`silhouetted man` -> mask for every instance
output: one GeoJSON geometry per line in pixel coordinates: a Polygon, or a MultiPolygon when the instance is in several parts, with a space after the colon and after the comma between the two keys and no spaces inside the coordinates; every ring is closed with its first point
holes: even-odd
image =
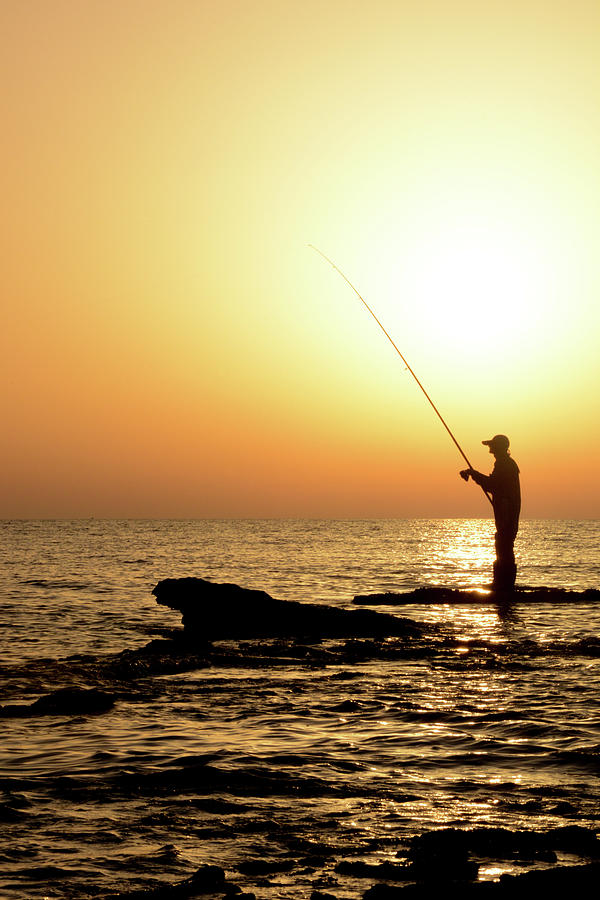
{"type": "Polygon", "coordinates": [[[521,502],[519,474],[519,469],[515,461],[509,456],[509,439],[504,435],[495,435],[492,439],[483,441],[495,458],[495,463],[492,473],[487,476],[472,469],[463,470],[460,474],[467,482],[469,476],[486,491],[492,495],[496,532],[495,536],[496,558],[493,568],[494,575],[492,587],[497,590],[510,590],[514,587],[516,576],[516,567],[514,553],[514,541],[517,535],[521,502]]]}

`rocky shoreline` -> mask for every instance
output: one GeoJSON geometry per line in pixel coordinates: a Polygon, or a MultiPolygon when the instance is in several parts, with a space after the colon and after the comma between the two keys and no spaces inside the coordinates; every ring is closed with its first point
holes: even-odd
{"type": "MultiPolygon", "coordinates": [[[[311,900],[339,900],[350,895],[358,900],[387,900],[431,897],[433,893],[451,890],[463,897],[499,898],[528,897],[539,892],[571,891],[591,896],[597,885],[600,874],[600,843],[594,831],[577,825],[540,832],[516,831],[502,828],[444,829],[425,833],[414,838],[407,849],[398,851],[399,862],[369,863],[359,860],[342,860],[334,864],[330,882],[337,882],[340,892],[333,885],[327,890],[316,889],[303,895],[311,900]],[[500,861],[509,861],[519,866],[535,866],[522,874],[503,874],[496,880],[477,880],[481,866],[500,861]],[[557,853],[570,854],[570,865],[557,864],[557,853]],[[358,886],[364,881],[373,882],[364,890],[358,886]]],[[[145,898],[186,898],[201,897],[218,900],[234,897],[244,900],[260,900],[260,891],[247,890],[228,878],[223,868],[204,864],[190,877],[174,883],[161,883],[144,889],[103,895],[102,900],[141,900],[145,898]]],[[[269,877],[301,867],[305,876],[309,866],[315,870],[323,858],[250,860],[238,866],[238,872],[246,876],[258,876],[270,886],[269,877]]]]}
{"type": "MultiPolygon", "coordinates": [[[[159,629],[161,636],[138,649],[103,655],[81,654],[55,660],[30,661],[6,669],[0,665],[7,698],[41,690],[50,677],[57,689],[29,703],[0,705],[0,718],[100,713],[113,707],[114,702],[161,691],[153,677],[211,667],[252,668],[298,665],[318,667],[379,659],[428,659],[443,665],[459,643],[464,650],[463,660],[471,660],[474,666],[485,665],[489,651],[483,641],[456,640],[441,629],[392,614],[367,610],[346,610],[330,606],[278,600],[262,591],[249,590],[233,584],[218,584],[198,577],[161,580],[153,590],[157,603],[182,612],[182,628],[159,629]]],[[[483,603],[482,594],[435,588],[421,588],[408,593],[356,596],[354,604],[483,603]]],[[[530,602],[541,596],[540,602],[571,602],[595,600],[600,591],[574,592],[540,588],[526,592],[530,602]]],[[[555,652],[552,643],[538,644],[532,640],[506,648],[507,654],[517,652],[526,659],[555,652]]],[[[600,655],[600,638],[587,638],[574,643],[573,651],[592,658],[600,655]]]]}
{"type": "MultiPolygon", "coordinates": [[[[163,580],[153,589],[158,603],[181,611],[183,628],[167,630],[142,648],[104,656],[82,655],[27,663],[11,670],[12,681],[5,676],[9,696],[19,700],[51,682],[55,689],[28,703],[12,702],[0,707],[0,718],[18,718],[45,716],[103,716],[121,702],[157,700],[169,685],[161,676],[199,670],[287,668],[324,670],[333,665],[351,678],[354,664],[374,660],[413,659],[451,668],[458,641],[443,630],[385,613],[276,600],[265,593],[193,578],[163,580]]],[[[595,830],[575,824],[538,831],[494,827],[438,829],[415,836],[408,843],[393,835],[354,845],[281,833],[273,821],[264,826],[273,829],[273,854],[261,858],[250,855],[226,869],[211,861],[179,881],[169,881],[169,870],[144,876],[133,891],[117,881],[111,894],[91,889],[84,895],[109,900],[144,898],[191,898],[261,900],[262,892],[272,898],[280,878],[285,877],[287,898],[298,878],[298,897],[309,900],[383,900],[423,898],[451,890],[465,897],[513,898],[557,889],[586,895],[595,890],[600,872],[600,843],[595,830]]],[[[218,814],[218,825],[202,827],[208,839],[235,839],[241,820],[258,798],[276,795],[293,803],[304,797],[345,799],[354,793],[350,783],[341,791],[323,779],[305,779],[301,769],[264,774],[219,767],[208,757],[181,757],[159,769],[115,773],[98,785],[61,776],[48,789],[57,799],[100,803],[104,792],[122,801],[180,797],[182,803],[200,809],[218,814]]],[[[0,821],[25,823],[30,813],[23,792],[34,791],[36,781],[23,778],[0,803],[0,821]]],[[[484,669],[494,662],[485,641],[461,639],[461,668],[484,669]]],[[[405,602],[465,602],[465,592],[413,591],[405,602]]],[[[537,655],[553,653],[553,646],[528,641],[517,646],[521,667],[537,655]]],[[[600,642],[590,638],[577,644],[577,654],[599,657],[600,642]]],[[[356,700],[346,699],[335,708],[340,714],[357,711],[356,700]]],[[[416,798],[399,794],[393,798],[398,803],[416,798]]],[[[573,820],[578,816],[565,805],[565,815],[573,820]]],[[[570,592],[561,592],[563,602],[571,602],[570,592]]],[[[59,876],[46,872],[49,883],[59,876]]]]}

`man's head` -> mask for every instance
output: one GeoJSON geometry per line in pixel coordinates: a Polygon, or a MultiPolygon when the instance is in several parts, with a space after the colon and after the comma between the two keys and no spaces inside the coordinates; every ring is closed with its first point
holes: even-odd
{"type": "Polygon", "coordinates": [[[482,444],[489,446],[489,452],[496,456],[508,453],[509,445],[510,443],[508,438],[504,435],[499,434],[488,440],[483,440],[482,444]]]}

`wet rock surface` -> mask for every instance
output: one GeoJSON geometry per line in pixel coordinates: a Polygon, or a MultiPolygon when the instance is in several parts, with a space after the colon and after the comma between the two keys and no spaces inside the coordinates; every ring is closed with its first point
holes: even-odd
{"type": "Polygon", "coordinates": [[[104,712],[112,708],[116,699],[113,694],[94,688],[65,687],[42,696],[31,704],[16,704],[0,706],[0,717],[22,717],[52,715],[86,715],[104,712]]]}
{"type": "Polygon", "coordinates": [[[160,581],[153,590],[159,604],[181,611],[183,624],[188,639],[203,641],[265,637],[349,637],[406,636],[419,634],[421,630],[417,623],[386,614],[362,610],[347,610],[330,606],[278,600],[263,591],[249,590],[234,584],[218,584],[199,578],[179,578],[160,581]]]}
{"type": "Polygon", "coordinates": [[[402,593],[390,592],[361,595],[356,595],[352,602],[357,605],[395,605],[428,604],[481,605],[493,603],[500,604],[545,603],[571,603],[580,602],[587,603],[600,601],[600,591],[592,589],[577,591],[558,588],[532,587],[518,587],[511,591],[471,591],[439,587],[424,587],[402,593]]]}
{"type": "MultiPolygon", "coordinates": [[[[406,851],[398,853],[406,858],[404,863],[383,862],[371,863],[361,860],[335,859],[340,851],[307,856],[293,852],[293,841],[286,857],[266,859],[249,859],[237,865],[237,871],[245,876],[246,884],[242,887],[219,866],[203,865],[191,877],[172,883],[162,881],[142,889],[102,895],[102,900],[135,900],[145,898],[207,897],[214,898],[236,897],[245,900],[260,898],[260,887],[274,888],[271,877],[299,873],[305,876],[329,864],[330,875],[317,881],[329,880],[335,886],[331,892],[316,885],[310,894],[310,900],[337,900],[341,897],[369,900],[390,900],[394,898],[431,897],[433,891],[459,891],[461,896],[503,898],[532,896],[539,892],[553,893],[569,891],[591,896],[595,893],[600,872],[600,844],[594,831],[578,826],[548,829],[544,832],[518,831],[503,828],[445,829],[425,833],[414,838],[406,851]],[[495,880],[477,880],[480,864],[484,861],[508,858],[537,863],[538,867],[522,873],[502,875],[495,880]],[[573,854],[573,863],[569,865],[552,865],[554,850],[566,850],[573,854]],[[366,880],[374,882],[365,889],[359,886],[366,880]],[[248,881],[255,882],[249,891],[248,881]]],[[[305,889],[298,896],[308,896],[305,889]]]]}
{"type": "Polygon", "coordinates": [[[600,844],[594,832],[587,828],[574,825],[539,832],[527,831],[515,831],[501,827],[479,828],[466,830],[454,829],[444,829],[423,834],[412,841],[409,856],[414,862],[431,863],[467,854],[486,859],[556,862],[556,850],[586,854],[592,858],[600,858],[600,844]]]}
{"type": "Polygon", "coordinates": [[[556,866],[558,851],[564,851],[576,857],[597,860],[600,856],[600,844],[594,831],[580,826],[567,826],[541,832],[515,831],[503,828],[445,829],[425,833],[414,838],[407,851],[403,850],[397,854],[405,860],[401,865],[389,862],[374,864],[360,860],[339,862],[334,869],[336,873],[358,879],[370,878],[382,882],[371,887],[363,896],[367,898],[406,896],[424,896],[435,887],[459,883],[469,897],[472,893],[479,895],[491,892],[496,896],[510,896],[510,892],[518,889],[529,890],[542,885],[551,878],[551,873],[556,872],[566,883],[572,877],[577,884],[590,882],[598,875],[599,865],[595,862],[584,865],[556,866]],[[481,864],[508,860],[517,865],[544,864],[546,868],[518,875],[504,875],[496,882],[477,881],[481,864]],[[398,886],[392,886],[388,883],[405,883],[402,895],[398,886]]]}
{"type": "Polygon", "coordinates": [[[224,870],[218,866],[204,864],[191,876],[181,881],[171,884],[162,882],[154,887],[146,889],[122,892],[116,894],[104,895],[103,900],[144,900],[148,898],[154,900],[161,900],[161,898],[189,898],[202,896],[206,898],[208,895],[215,897],[241,896],[241,889],[232,884],[227,884],[224,870]]]}
{"type": "Polygon", "coordinates": [[[600,864],[592,863],[580,866],[557,866],[547,870],[534,871],[518,875],[503,875],[498,882],[454,882],[448,881],[443,885],[439,884],[434,887],[431,883],[416,883],[401,887],[383,883],[375,884],[362,895],[363,900],[410,900],[415,897],[424,900],[433,897],[432,890],[451,892],[450,896],[458,896],[466,898],[493,898],[493,900],[510,900],[514,898],[529,898],[539,896],[560,896],[568,891],[577,897],[592,896],[597,892],[598,879],[600,875],[600,864]]]}

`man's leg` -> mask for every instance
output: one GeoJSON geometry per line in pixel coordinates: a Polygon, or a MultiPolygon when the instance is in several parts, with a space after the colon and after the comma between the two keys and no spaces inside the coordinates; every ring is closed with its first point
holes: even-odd
{"type": "Polygon", "coordinates": [[[496,556],[496,560],[493,567],[494,576],[493,581],[493,588],[497,590],[513,590],[516,578],[516,566],[514,554],[514,538],[511,534],[507,535],[497,531],[495,536],[496,556]]]}

